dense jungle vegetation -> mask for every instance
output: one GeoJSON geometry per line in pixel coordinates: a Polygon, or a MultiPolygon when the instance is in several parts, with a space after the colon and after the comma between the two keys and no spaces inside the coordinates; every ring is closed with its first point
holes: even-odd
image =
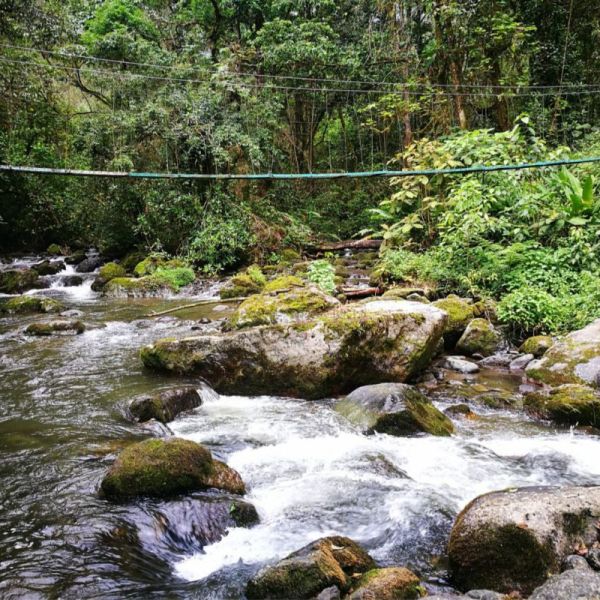
{"type": "MultiPolygon", "coordinates": [[[[600,134],[598,130],[600,0],[580,4],[564,0],[267,0],[35,0],[0,0],[0,163],[93,170],[205,173],[313,172],[435,168],[527,162],[600,155],[600,134]]],[[[385,239],[376,276],[383,280],[425,281],[443,291],[500,299],[499,317],[519,334],[570,330],[600,315],[600,204],[597,200],[598,164],[568,168],[425,177],[276,182],[132,181],[5,174],[0,175],[0,250],[44,249],[52,242],[73,247],[95,244],[108,256],[119,256],[136,247],[180,256],[199,269],[212,273],[275,260],[284,248],[299,248],[316,239],[341,239],[366,235],[385,239]]]]}

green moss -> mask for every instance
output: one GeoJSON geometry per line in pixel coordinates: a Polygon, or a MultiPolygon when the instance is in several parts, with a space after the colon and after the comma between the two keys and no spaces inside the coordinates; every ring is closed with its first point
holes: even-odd
{"type": "Polygon", "coordinates": [[[38,273],[34,269],[18,270],[11,270],[0,272],[0,292],[10,294],[20,293],[36,287],[39,279],[38,273]]]}
{"type": "Polygon", "coordinates": [[[12,298],[0,306],[0,312],[12,314],[43,313],[54,313],[64,310],[64,305],[57,301],[49,298],[28,295],[12,298]]]}
{"type": "Polygon", "coordinates": [[[260,270],[257,271],[251,267],[245,273],[236,275],[231,280],[229,284],[220,290],[220,295],[222,299],[247,297],[261,292],[265,285],[266,279],[260,270]]]}
{"type": "Polygon", "coordinates": [[[459,352],[469,355],[478,354],[485,356],[489,356],[495,353],[502,339],[500,334],[493,326],[490,322],[484,319],[478,318],[470,321],[465,331],[459,340],[456,347],[459,352]]]}
{"type": "Polygon", "coordinates": [[[250,279],[254,283],[262,289],[266,285],[267,281],[265,276],[262,271],[258,265],[251,265],[247,270],[247,274],[250,279]]]}
{"type": "Polygon", "coordinates": [[[133,273],[135,268],[137,264],[143,261],[145,257],[144,253],[140,251],[132,251],[123,258],[120,263],[126,271],[128,273],[133,273]]]}
{"type": "Polygon", "coordinates": [[[40,336],[49,336],[58,333],[69,333],[82,334],[85,330],[85,325],[80,321],[54,321],[56,322],[40,323],[32,323],[26,328],[25,333],[29,335],[40,336]]]}
{"type": "Polygon", "coordinates": [[[116,278],[125,277],[126,273],[126,269],[121,265],[113,262],[109,262],[102,266],[99,271],[99,275],[103,280],[107,282],[111,280],[116,278]]]}
{"type": "Polygon", "coordinates": [[[103,290],[105,295],[117,297],[123,296],[130,297],[140,297],[158,295],[168,292],[177,292],[176,288],[165,279],[148,275],[147,277],[135,278],[120,277],[113,279],[107,283],[103,290]]]}
{"type": "Polygon", "coordinates": [[[292,275],[285,275],[277,278],[267,283],[264,289],[265,292],[276,292],[289,290],[295,287],[305,287],[306,283],[300,278],[296,276],[292,275]]]}
{"type": "Polygon", "coordinates": [[[394,287],[388,290],[383,294],[383,298],[388,299],[406,299],[410,295],[414,294],[418,294],[423,296],[427,295],[428,290],[418,287],[413,287],[407,286],[405,287],[394,287]]]}
{"type": "Polygon", "coordinates": [[[288,263],[293,263],[301,260],[302,258],[300,254],[295,250],[291,248],[286,248],[281,251],[280,256],[280,262],[290,264],[288,263]]]}
{"type": "Polygon", "coordinates": [[[573,383],[584,384],[588,383],[578,375],[576,368],[600,357],[600,344],[580,344],[566,338],[560,342],[555,344],[545,353],[538,366],[526,369],[527,376],[541,383],[552,386],[558,386],[573,383]]]}
{"type": "Polygon", "coordinates": [[[519,349],[519,351],[525,354],[531,354],[538,358],[544,355],[546,351],[550,349],[554,342],[552,337],[548,336],[534,336],[529,338],[523,343],[519,349]]]}
{"type": "Polygon", "coordinates": [[[196,277],[194,270],[189,267],[171,267],[165,266],[157,268],[155,272],[150,277],[172,288],[177,291],[181,288],[194,282],[196,277]]]}
{"type": "Polygon", "coordinates": [[[379,600],[414,600],[426,595],[426,592],[420,584],[419,578],[413,573],[406,568],[392,567],[387,568],[373,569],[364,574],[359,580],[354,588],[354,592],[349,596],[349,600],[360,600],[368,598],[373,598],[379,600]]]}
{"type": "Polygon", "coordinates": [[[461,334],[466,328],[468,324],[474,317],[474,313],[473,306],[464,300],[455,295],[451,295],[446,298],[433,302],[433,305],[444,311],[448,314],[448,319],[444,333],[455,334],[461,334]]]}
{"type": "Polygon", "coordinates": [[[547,394],[539,392],[527,394],[524,401],[524,406],[527,411],[543,418],[547,418],[561,424],[570,425],[578,424],[583,426],[588,425],[595,427],[600,427],[600,395],[593,389],[587,386],[578,384],[565,384],[551,391],[547,394]]]}
{"type": "Polygon", "coordinates": [[[138,277],[142,277],[154,274],[159,268],[168,269],[175,269],[189,267],[183,259],[167,259],[162,255],[152,254],[137,264],[134,269],[134,274],[138,277]]]}
{"type": "Polygon", "coordinates": [[[47,254],[56,256],[63,255],[63,250],[59,245],[54,243],[49,246],[48,245],[47,251],[46,249],[47,254]]]}

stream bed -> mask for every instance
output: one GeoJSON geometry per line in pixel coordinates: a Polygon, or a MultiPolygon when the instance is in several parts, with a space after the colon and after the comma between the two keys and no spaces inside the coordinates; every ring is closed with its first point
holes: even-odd
{"type": "MultiPolygon", "coordinates": [[[[29,337],[22,332],[28,323],[44,319],[38,315],[0,318],[0,596],[4,598],[194,598],[203,599],[242,598],[245,584],[261,565],[276,560],[321,536],[344,534],[361,543],[381,565],[404,565],[417,571],[431,589],[445,589],[443,560],[448,534],[457,512],[475,496],[493,490],[526,485],[600,484],[600,437],[533,422],[517,411],[472,407],[478,419],[455,419],[456,433],[450,438],[365,436],[334,411],[331,401],[310,402],[273,397],[209,396],[201,407],[169,424],[175,434],[201,443],[240,473],[248,488],[247,500],[256,506],[261,522],[252,528],[230,528],[224,537],[210,527],[210,517],[221,510],[210,494],[168,502],[149,500],[114,505],[98,496],[99,481],[119,450],[128,443],[162,432],[127,421],[124,408],[133,397],[183,383],[199,383],[182,377],[176,380],[143,371],[138,354],[141,346],[162,337],[189,335],[215,326],[198,321],[220,319],[229,309],[217,303],[157,319],[146,318],[148,313],[191,301],[190,297],[131,301],[103,299],[91,290],[92,275],[87,275],[82,286],[64,287],[60,282],[65,273],[50,277],[50,288],[33,293],[51,295],[81,313],[88,329],[81,336],[29,337]]],[[[501,378],[518,393],[518,380],[495,372],[493,378],[501,378]]],[[[211,297],[216,288],[209,286],[194,297],[211,297]]],[[[449,398],[436,403],[442,410],[454,402],[449,398]]],[[[37,259],[22,260],[25,267],[37,259]]]]}

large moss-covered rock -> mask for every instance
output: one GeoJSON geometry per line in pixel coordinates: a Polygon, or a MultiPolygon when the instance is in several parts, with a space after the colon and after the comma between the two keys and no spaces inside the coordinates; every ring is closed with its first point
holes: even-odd
{"type": "Polygon", "coordinates": [[[106,282],[113,280],[113,279],[126,276],[126,269],[120,264],[113,262],[109,262],[102,266],[99,271],[99,277],[103,279],[106,282]]]}
{"type": "Polygon", "coordinates": [[[517,590],[527,595],[544,582],[550,574],[559,572],[562,560],[571,553],[576,543],[592,544],[597,538],[596,523],[600,514],[600,487],[580,487],[546,488],[542,487],[495,492],[478,497],[459,514],[451,533],[448,549],[451,574],[456,585],[461,589],[489,589],[506,593],[517,590]]]}
{"type": "Polygon", "coordinates": [[[105,296],[115,298],[135,298],[158,297],[168,296],[176,291],[174,287],[164,280],[153,276],[136,278],[117,277],[105,284],[102,290],[105,296]]]}
{"type": "Polygon", "coordinates": [[[179,340],[165,339],[143,348],[140,356],[147,367],[155,370],[201,376],[220,393],[279,394],[313,399],[342,394],[362,385],[385,382],[403,382],[420,372],[429,362],[440,340],[446,319],[445,313],[431,306],[404,301],[376,301],[363,304],[345,306],[328,312],[310,321],[252,328],[228,333],[190,337],[179,340]]]}
{"type": "Polygon", "coordinates": [[[192,410],[202,404],[202,398],[197,388],[193,386],[184,387],[163,391],[152,396],[146,396],[134,399],[129,406],[129,410],[132,416],[138,421],[143,422],[155,419],[163,423],[167,423],[173,420],[182,412],[192,410]]]}
{"type": "Polygon", "coordinates": [[[412,386],[400,383],[383,383],[359,388],[336,404],[336,410],[354,423],[364,428],[367,433],[385,433],[398,436],[406,436],[425,432],[433,435],[444,436],[452,434],[454,428],[450,419],[442,413],[422,394],[412,386]]]}
{"type": "Polygon", "coordinates": [[[35,296],[25,295],[12,298],[0,305],[0,312],[11,314],[24,314],[47,313],[57,313],[63,311],[65,306],[58,301],[53,299],[40,296],[35,296]]]}
{"type": "Polygon", "coordinates": [[[465,330],[474,317],[474,309],[472,304],[465,300],[455,295],[451,295],[447,297],[436,301],[432,304],[447,313],[448,319],[445,329],[445,335],[453,337],[457,339],[465,330]]]}
{"type": "Polygon", "coordinates": [[[520,347],[519,351],[524,354],[532,354],[535,358],[539,358],[545,354],[550,349],[554,343],[553,337],[541,335],[543,336],[534,336],[526,339],[520,347]]]}
{"type": "Polygon", "coordinates": [[[562,424],[573,425],[578,424],[583,426],[588,425],[595,427],[600,427],[600,393],[592,387],[577,384],[566,384],[546,392],[536,392],[527,394],[524,400],[524,407],[530,412],[543,418],[547,418],[562,424]]]}
{"type": "Polygon", "coordinates": [[[600,318],[583,329],[571,333],[553,345],[539,361],[534,361],[526,371],[527,376],[537,381],[554,386],[569,383],[587,384],[596,387],[600,387],[600,318]]]}
{"type": "Polygon", "coordinates": [[[360,579],[351,594],[348,596],[349,600],[412,600],[420,598],[427,593],[420,584],[419,578],[412,572],[406,568],[396,567],[388,567],[390,568],[373,569],[364,574],[360,579]]]}
{"type": "Polygon", "coordinates": [[[211,488],[215,488],[236,494],[245,494],[245,487],[238,473],[223,463],[213,459],[211,453],[201,445],[191,441],[177,438],[169,438],[164,440],[152,439],[130,445],[118,457],[103,479],[101,485],[101,490],[107,498],[118,500],[142,496],[165,497],[211,488]]]}
{"type": "Polygon", "coordinates": [[[291,554],[275,565],[262,569],[247,585],[246,594],[249,599],[277,599],[288,600],[313,598],[326,588],[333,586],[345,591],[350,587],[352,575],[366,572],[375,567],[374,561],[357,543],[346,537],[334,536],[318,540],[291,554]]]}
{"type": "Polygon", "coordinates": [[[13,270],[0,271],[0,292],[7,294],[15,294],[24,292],[28,290],[43,287],[40,283],[39,278],[39,274],[34,269],[11,269],[13,270]]]}
{"type": "Polygon", "coordinates": [[[502,336],[498,330],[488,321],[477,317],[470,322],[457,343],[456,348],[458,352],[468,355],[479,354],[483,356],[490,356],[498,351],[502,345],[502,336]]]}
{"type": "Polygon", "coordinates": [[[36,336],[46,336],[67,334],[76,335],[84,333],[85,329],[84,323],[78,320],[58,320],[56,321],[33,323],[28,326],[25,331],[26,334],[36,336]]]}
{"type": "Polygon", "coordinates": [[[233,277],[227,285],[220,290],[220,297],[224,299],[249,297],[248,296],[260,293],[264,287],[263,283],[255,281],[251,276],[246,273],[242,273],[233,277]]]}
{"type": "Polygon", "coordinates": [[[167,259],[166,257],[159,255],[150,255],[136,265],[133,271],[137,277],[143,277],[154,274],[158,269],[180,268],[188,266],[185,261],[181,259],[167,259]]]}
{"type": "Polygon", "coordinates": [[[252,295],[241,303],[238,308],[230,318],[230,325],[237,329],[259,325],[266,325],[287,322],[292,318],[302,316],[306,317],[324,312],[340,304],[338,300],[326,294],[314,287],[294,287],[288,291],[277,293],[268,293],[252,295]]]}

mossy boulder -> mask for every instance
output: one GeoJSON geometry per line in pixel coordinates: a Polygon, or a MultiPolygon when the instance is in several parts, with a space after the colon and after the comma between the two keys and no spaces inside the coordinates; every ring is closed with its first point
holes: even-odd
{"type": "Polygon", "coordinates": [[[163,423],[167,423],[173,420],[182,412],[192,410],[202,404],[202,398],[197,388],[193,386],[187,386],[179,388],[166,390],[152,396],[146,396],[134,399],[129,406],[129,411],[134,418],[139,422],[143,422],[155,419],[163,423]]]}
{"type": "Polygon", "coordinates": [[[322,590],[335,585],[344,592],[349,589],[354,575],[367,572],[375,567],[373,559],[353,540],[339,535],[320,539],[289,555],[275,565],[264,568],[247,584],[246,595],[250,600],[270,598],[286,600],[315,598],[322,590]]]}
{"type": "Polygon", "coordinates": [[[306,282],[302,279],[294,275],[283,275],[272,280],[266,283],[264,290],[266,293],[281,292],[288,291],[297,288],[301,288],[306,286],[306,282]]]}
{"type": "Polygon", "coordinates": [[[11,269],[13,270],[0,271],[0,292],[7,294],[15,294],[42,287],[39,280],[39,274],[34,269],[11,269]]]}
{"type": "Polygon", "coordinates": [[[24,333],[34,336],[48,336],[60,334],[77,335],[84,333],[85,329],[84,323],[78,320],[58,320],[56,321],[33,323],[27,326],[24,333]]]}
{"type": "Polygon", "coordinates": [[[220,290],[220,297],[223,299],[248,297],[249,296],[260,293],[264,288],[264,282],[258,281],[247,273],[235,275],[229,283],[220,290]]]}
{"type": "Polygon", "coordinates": [[[59,256],[64,254],[63,250],[58,244],[54,243],[54,244],[49,245],[46,251],[47,254],[54,256],[59,256]]]}
{"type": "Polygon", "coordinates": [[[11,314],[23,314],[46,313],[58,313],[65,309],[64,305],[56,300],[44,297],[27,295],[15,297],[10,299],[0,306],[0,312],[11,314]]]}
{"type": "Polygon", "coordinates": [[[593,544],[597,538],[596,523],[600,514],[600,487],[536,487],[495,492],[478,497],[459,514],[452,530],[448,547],[450,573],[455,585],[461,590],[488,589],[506,593],[517,591],[527,596],[550,575],[559,571],[562,560],[571,553],[576,544],[593,544]]]}
{"type": "Polygon", "coordinates": [[[230,319],[230,325],[237,329],[259,325],[269,325],[288,321],[292,318],[313,316],[339,305],[339,301],[314,287],[307,288],[303,287],[294,287],[289,291],[276,294],[270,293],[252,295],[241,303],[230,319]]]}
{"type": "Polygon", "coordinates": [[[65,269],[65,263],[61,260],[56,260],[52,261],[48,260],[45,260],[33,265],[32,268],[35,271],[41,276],[54,275],[65,269]]]}
{"type": "Polygon", "coordinates": [[[445,336],[449,336],[458,339],[466,329],[468,325],[474,318],[474,310],[473,305],[466,300],[455,295],[451,295],[447,297],[433,302],[433,305],[447,313],[448,317],[445,332],[445,336]]]}
{"type": "Polygon", "coordinates": [[[120,263],[123,267],[127,273],[133,273],[136,266],[145,259],[145,253],[138,251],[133,251],[124,256],[120,263]]]}
{"type": "Polygon", "coordinates": [[[550,419],[561,424],[600,427],[600,393],[591,387],[578,384],[565,384],[549,391],[548,393],[539,392],[527,394],[524,401],[524,406],[527,411],[541,417],[550,419]]]}
{"type": "Polygon", "coordinates": [[[279,259],[279,263],[289,264],[297,262],[302,260],[301,254],[293,248],[285,248],[280,252],[279,259]]]}
{"type": "Polygon", "coordinates": [[[110,281],[117,278],[125,277],[127,273],[126,269],[120,264],[113,262],[109,262],[102,266],[99,271],[99,277],[103,279],[106,282],[110,281]]]}
{"type": "Polygon", "coordinates": [[[104,295],[108,297],[117,298],[135,298],[158,297],[167,296],[176,292],[175,287],[171,285],[163,279],[151,276],[136,278],[118,277],[111,280],[102,289],[104,295]]]}
{"type": "Polygon", "coordinates": [[[150,255],[140,262],[134,267],[133,272],[136,277],[145,277],[154,274],[159,268],[168,269],[182,268],[188,266],[184,260],[176,258],[174,259],[168,259],[161,255],[150,255]]]}
{"type": "Polygon", "coordinates": [[[375,385],[365,386],[357,389],[335,405],[336,411],[364,429],[366,433],[385,433],[397,436],[406,436],[422,433],[427,433],[439,436],[447,436],[452,434],[454,430],[451,420],[437,409],[425,396],[412,386],[400,383],[383,383],[375,385]]]}
{"type": "Polygon", "coordinates": [[[364,574],[353,588],[352,593],[346,597],[350,600],[412,600],[420,598],[426,595],[426,591],[420,584],[419,578],[410,570],[400,567],[389,567],[387,568],[373,569],[364,574]]]}
{"type": "Polygon", "coordinates": [[[480,318],[476,318],[469,322],[464,332],[457,343],[456,350],[460,353],[468,355],[480,354],[483,356],[489,356],[495,353],[502,347],[503,341],[501,333],[488,321],[480,318]]]}
{"type": "Polygon", "coordinates": [[[526,371],[527,376],[536,381],[553,386],[557,386],[562,384],[575,383],[600,387],[600,318],[583,329],[571,333],[555,343],[543,356],[539,361],[532,362],[526,371]]]}
{"type": "Polygon", "coordinates": [[[524,354],[532,354],[535,358],[539,358],[545,354],[553,345],[554,341],[551,336],[534,336],[526,339],[520,347],[519,351],[524,354]]]}
{"type": "Polygon", "coordinates": [[[229,393],[286,395],[311,399],[343,394],[363,385],[385,382],[403,382],[419,373],[429,363],[441,337],[446,319],[445,313],[431,306],[403,301],[377,301],[350,305],[331,310],[311,320],[278,325],[250,328],[232,332],[158,341],[141,349],[141,358],[146,367],[160,371],[200,376],[220,393],[229,393]]]}
{"type": "Polygon", "coordinates": [[[178,438],[168,438],[164,440],[152,439],[130,445],[121,452],[103,479],[101,485],[101,490],[108,499],[121,500],[143,496],[165,497],[213,488],[219,489],[235,494],[245,494],[245,487],[238,473],[223,463],[214,459],[209,451],[201,445],[191,441],[178,438]]]}

